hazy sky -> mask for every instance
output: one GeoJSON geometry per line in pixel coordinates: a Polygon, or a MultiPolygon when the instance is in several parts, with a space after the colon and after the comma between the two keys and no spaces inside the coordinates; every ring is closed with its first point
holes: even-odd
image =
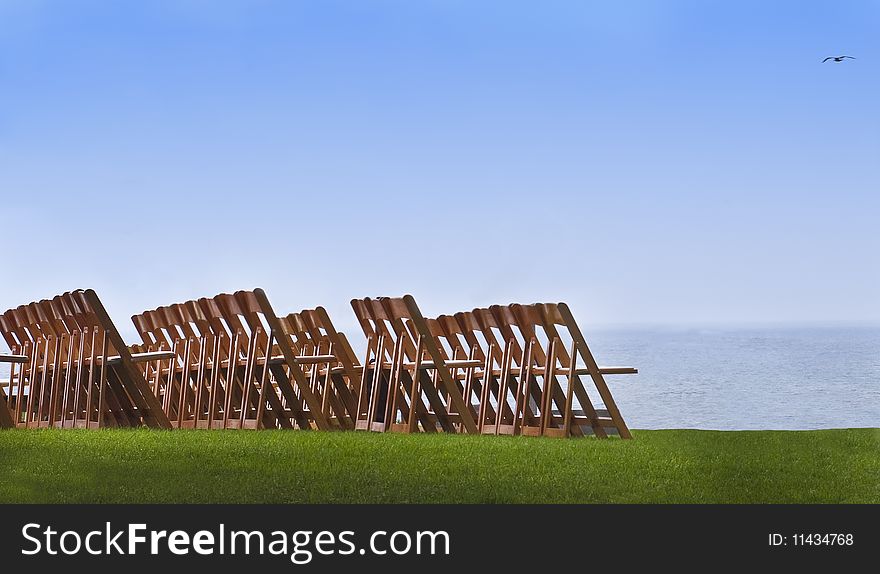
{"type": "Polygon", "coordinates": [[[5,240],[0,275],[0,309],[85,286],[97,289],[120,326],[130,334],[129,315],[158,305],[242,288],[265,287],[278,312],[325,304],[340,327],[354,329],[349,298],[414,293],[427,315],[497,303],[567,300],[584,324],[832,321],[880,320],[880,48],[880,2],[476,2],[472,1],[224,2],[109,2],[0,0],[0,229],[5,240]],[[858,57],[842,64],[819,63],[834,53],[858,57]]]}

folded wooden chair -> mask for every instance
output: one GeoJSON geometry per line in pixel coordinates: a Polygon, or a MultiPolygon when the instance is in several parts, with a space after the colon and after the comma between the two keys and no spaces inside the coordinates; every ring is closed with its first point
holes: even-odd
{"type": "Polygon", "coordinates": [[[163,307],[134,316],[133,321],[147,347],[173,347],[177,358],[171,370],[158,364],[153,372],[156,392],[162,398],[172,422],[182,428],[291,428],[295,426],[305,429],[354,428],[354,397],[338,367],[347,364],[352,353],[349,345],[342,361],[336,353],[320,354],[324,341],[309,355],[302,353],[291,334],[290,318],[278,319],[263,290],[255,289],[163,307]]]}
{"type": "Polygon", "coordinates": [[[464,387],[452,371],[474,364],[470,359],[450,360],[444,354],[412,296],[408,295],[401,298],[357,299],[350,302],[368,340],[368,345],[358,403],[358,429],[412,432],[419,430],[430,432],[436,431],[477,433],[478,428],[472,412],[464,398],[464,387]],[[366,419],[361,418],[366,410],[366,419]]]}
{"type": "Polygon", "coordinates": [[[3,362],[12,362],[6,403],[14,425],[21,427],[95,428],[105,426],[148,426],[158,428],[170,428],[170,423],[137,366],[137,362],[153,360],[157,355],[132,355],[119,334],[94,290],[68,292],[53,299],[28,304],[5,312],[0,323],[0,333],[14,354],[3,362]]]}
{"type": "MultiPolygon", "coordinates": [[[[490,368],[493,352],[484,350],[480,345],[461,338],[465,334],[453,317],[441,316],[435,319],[425,318],[428,330],[435,339],[439,350],[451,371],[454,380],[461,381],[462,397],[468,409],[477,421],[480,407],[480,398],[483,392],[483,381],[488,379],[490,386],[497,383],[497,378],[491,375],[486,379],[485,374],[490,368]]],[[[419,334],[412,321],[405,321],[408,331],[413,340],[418,340],[419,334]]],[[[438,380],[435,372],[434,381],[438,380]]]]}
{"type": "MultiPolygon", "coordinates": [[[[479,316],[479,311],[457,313],[453,315],[442,315],[433,320],[428,320],[429,326],[435,324],[441,341],[450,349],[454,357],[470,352],[469,356],[482,361],[482,368],[466,374],[465,395],[469,402],[473,392],[477,400],[475,407],[478,427],[482,434],[518,434],[516,426],[520,419],[517,413],[528,413],[529,403],[522,404],[516,397],[527,394],[530,389],[523,389],[520,382],[529,378],[517,378],[517,370],[522,350],[513,336],[499,337],[491,329],[497,325],[479,316]],[[513,396],[513,405],[508,398],[513,396]]],[[[533,384],[532,393],[536,390],[533,384]]]]}
{"type": "MultiPolygon", "coordinates": [[[[325,308],[308,309],[279,318],[284,333],[291,338],[293,348],[300,362],[306,366],[312,387],[322,399],[322,405],[325,409],[329,403],[336,405],[335,410],[342,411],[341,426],[348,429],[354,428],[357,415],[357,401],[362,375],[362,369],[351,345],[344,333],[337,331],[325,308]]],[[[334,411],[330,416],[337,417],[339,413],[334,411]]]]}
{"type": "Polygon", "coordinates": [[[594,358],[576,321],[565,303],[539,303],[530,305],[494,306],[478,312],[484,316],[491,315],[506,334],[517,336],[520,344],[528,344],[531,348],[527,368],[529,377],[541,378],[541,401],[536,404],[537,416],[522,423],[522,434],[537,434],[551,436],[568,436],[591,433],[602,439],[611,431],[623,438],[631,438],[631,434],[604,379],[606,375],[635,374],[638,370],[632,367],[599,367],[594,358]],[[604,406],[604,412],[597,411],[587,391],[584,379],[591,381],[604,406]],[[564,396],[561,382],[564,378],[565,383],[564,396]]]}
{"type": "MultiPolygon", "coordinates": [[[[558,409],[565,410],[566,398],[560,387],[553,385],[546,386],[539,384],[538,377],[543,373],[533,368],[536,354],[541,350],[535,348],[536,341],[524,337],[511,327],[511,315],[508,307],[496,305],[490,308],[458,313],[454,316],[462,326],[476,331],[470,338],[477,339],[477,334],[492,348],[496,349],[496,356],[492,358],[492,364],[498,363],[500,369],[490,371],[491,375],[499,377],[499,382],[491,387],[494,391],[494,401],[502,406],[494,415],[487,400],[481,402],[483,409],[480,414],[481,431],[485,434],[521,434],[528,431],[530,422],[538,420],[539,409],[547,404],[556,404],[558,409]]],[[[572,430],[572,434],[579,437],[582,433],[579,427],[572,430]]],[[[487,399],[492,399],[485,390],[487,399]]]]}

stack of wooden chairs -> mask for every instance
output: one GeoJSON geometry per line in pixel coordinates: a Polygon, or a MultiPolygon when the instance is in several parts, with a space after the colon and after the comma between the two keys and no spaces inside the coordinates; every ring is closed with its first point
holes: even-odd
{"type": "Polygon", "coordinates": [[[94,291],[76,291],[9,310],[0,317],[0,332],[12,352],[0,358],[7,365],[8,378],[0,383],[0,428],[83,428],[147,426],[157,428],[351,430],[382,432],[427,432],[564,437],[632,437],[606,383],[605,376],[637,373],[633,367],[599,367],[566,303],[499,305],[430,318],[424,317],[412,296],[355,299],[350,303],[367,340],[361,359],[322,307],[277,316],[264,291],[257,289],[162,306],[131,317],[142,343],[126,346],[94,291]]]}
{"type": "Polygon", "coordinates": [[[170,429],[170,424],[159,402],[144,380],[138,365],[165,355],[133,354],[120,335],[94,291],[88,290],[73,292],[6,311],[0,318],[0,332],[13,354],[0,356],[0,361],[10,364],[10,373],[5,385],[0,386],[0,398],[5,404],[0,424],[7,427],[39,428],[44,427],[67,428],[126,427],[144,426],[170,429]]]}
{"type": "Polygon", "coordinates": [[[356,416],[355,399],[360,378],[352,348],[344,336],[336,331],[323,307],[278,318],[262,289],[215,296],[163,307],[136,315],[132,319],[143,341],[136,349],[143,353],[170,351],[171,359],[155,361],[144,366],[144,378],[151,382],[153,393],[160,399],[172,425],[179,428],[248,428],[353,429],[356,416]]]}

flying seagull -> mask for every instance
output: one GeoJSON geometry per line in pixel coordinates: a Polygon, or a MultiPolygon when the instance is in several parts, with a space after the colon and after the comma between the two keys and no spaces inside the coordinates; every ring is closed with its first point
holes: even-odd
{"type": "Polygon", "coordinates": [[[837,63],[841,62],[845,59],[856,59],[856,58],[849,56],[844,55],[842,56],[833,56],[825,58],[822,62],[823,63],[827,62],[828,60],[832,60],[837,63]]]}

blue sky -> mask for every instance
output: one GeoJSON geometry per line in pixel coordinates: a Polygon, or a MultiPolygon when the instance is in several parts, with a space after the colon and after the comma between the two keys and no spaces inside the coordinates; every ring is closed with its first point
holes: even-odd
{"type": "Polygon", "coordinates": [[[585,324],[696,324],[880,320],[880,199],[880,48],[880,2],[468,2],[464,1],[286,2],[112,2],[0,0],[0,224],[4,237],[0,308],[80,287],[94,287],[126,331],[129,315],[157,305],[241,288],[264,287],[280,312],[325,304],[341,327],[354,330],[349,298],[414,293],[427,315],[511,301],[567,300],[585,324]],[[820,64],[823,57],[843,52],[859,58],[842,64],[820,64]]]}

